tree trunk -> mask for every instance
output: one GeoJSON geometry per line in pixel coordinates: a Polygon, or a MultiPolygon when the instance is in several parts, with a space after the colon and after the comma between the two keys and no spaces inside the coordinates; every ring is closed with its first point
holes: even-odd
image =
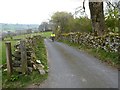
{"type": "Polygon", "coordinates": [[[95,35],[99,35],[100,36],[104,35],[105,27],[104,13],[103,8],[103,2],[89,2],[90,14],[91,14],[92,24],[92,28],[95,35]]]}

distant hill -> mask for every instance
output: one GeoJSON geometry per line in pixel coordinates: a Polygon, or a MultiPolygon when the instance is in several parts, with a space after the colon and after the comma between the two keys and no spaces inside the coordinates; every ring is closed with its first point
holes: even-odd
{"type": "Polygon", "coordinates": [[[0,32],[3,31],[13,31],[13,32],[17,30],[23,30],[30,29],[37,30],[39,26],[39,24],[12,24],[0,23],[0,32]]]}

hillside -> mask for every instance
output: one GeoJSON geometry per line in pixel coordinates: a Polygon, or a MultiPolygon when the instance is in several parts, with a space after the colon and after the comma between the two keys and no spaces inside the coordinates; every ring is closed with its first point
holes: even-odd
{"type": "Polygon", "coordinates": [[[19,30],[32,29],[36,30],[39,26],[38,24],[12,24],[0,23],[0,31],[9,31],[7,30],[12,31],[19,30]]]}

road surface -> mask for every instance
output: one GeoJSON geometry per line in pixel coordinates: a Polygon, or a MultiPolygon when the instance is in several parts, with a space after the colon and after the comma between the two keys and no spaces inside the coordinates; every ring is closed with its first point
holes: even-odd
{"type": "Polygon", "coordinates": [[[45,39],[45,44],[47,49],[48,57],[48,61],[50,70],[49,74],[48,79],[43,82],[43,83],[39,85],[34,85],[30,87],[43,88],[118,88],[118,73],[117,69],[113,69],[113,68],[104,64],[99,61],[101,60],[95,59],[97,58],[91,56],[84,52],[74,48],[62,43],[58,42],[52,42],[51,40],[47,39],[45,39]]]}

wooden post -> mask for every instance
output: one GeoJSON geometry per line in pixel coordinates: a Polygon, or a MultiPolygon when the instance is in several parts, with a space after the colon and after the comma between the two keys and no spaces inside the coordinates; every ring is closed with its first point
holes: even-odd
{"type": "Polygon", "coordinates": [[[26,74],[27,70],[27,55],[25,42],[24,40],[21,40],[20,43],[21,56],[21,60],[22,68],[21,66],[22,70],[22,74],[26,74]]]}
{"type": "Polygon", "coordinates": [[[11,75],[13,70],[12,65],[12,58],[11,47],[11,43],[12,42],[8,41],[4,44],[6,44],[6,52],[7,64],[7,71],[9,77],[11,75]]]}

